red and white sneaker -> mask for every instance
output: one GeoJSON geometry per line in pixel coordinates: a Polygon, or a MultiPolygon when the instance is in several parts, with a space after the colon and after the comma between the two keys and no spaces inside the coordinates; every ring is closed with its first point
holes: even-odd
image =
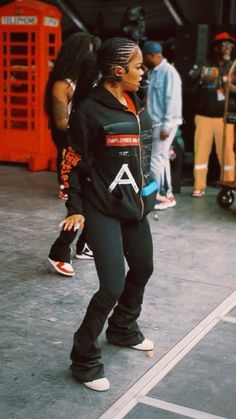
{"type": "Polygon", "coordinates": [[[49,263],[51,264],[56,271],[65,276],[69,276],[71,277],[75,275],[75,272],[71,264],[66,262],[55,261],[49,258],[48,259],[49,263]]]}

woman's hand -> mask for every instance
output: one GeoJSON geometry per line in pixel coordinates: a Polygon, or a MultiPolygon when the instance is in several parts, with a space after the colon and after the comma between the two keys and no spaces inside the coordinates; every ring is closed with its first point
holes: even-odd
{"type": "Polygon", "coordinates": [[[75,214],[65,218],[59,225],[60,228],[64,227],[63,228],[64,231],[72,231],[70,230],[76,231],[80,229],[82,230],[84,228],[84,224],[85,220],[84,216],[80,214],[75,214]]]}

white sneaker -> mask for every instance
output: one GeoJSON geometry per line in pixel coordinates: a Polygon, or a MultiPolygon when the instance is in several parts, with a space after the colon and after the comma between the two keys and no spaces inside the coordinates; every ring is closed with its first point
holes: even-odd
{"type": "Polygon", "coordinates": [[[93,390],[98,391],[105,391],[109,389],[110,388],[110,384],[108,379],[104,377],[104,378],[97,379],[90,382],[84,382],[83,384],[87,387],[93,390]]]}
{"type": "Polygon", "coordinates": [[[51,260],[53,259],[48,258],[48,260],[55,270],[61,274],[66,276],[70,276],[70,277],[75,275],[75,272],[71,264],[69,263],[57,261],[51,260]]]}
{"type": "Polygon", "coordinates": [[[164,210],[168,208],[169,208],[169,199],[164,195],[159,194],[161,193],[157,193],[156,196],[156,202],[154,208],[154,210],[164,210]]]}
{"type": "Polygon", "coordinates": [[[205,191],[203,190],[193,190],[192,195],[192,197],[195,197],[200,198],[204,196],[205,195],[205,191]]]}
{"type": "Polygon", "coordinates": [[[166,195],[162,195],[159,193],[157,193],[156,196],[156,200],[159,202],[167,202],[168,200],[167,196],[166,195]]]}
{"type": "Polygon", "coordinates": [[[168,208],[169,207],[167,202],[162,202],[156,201],[156,204],[154,206],[154,210],[164,210],[168,208]]]}
{"type": "Polygon", "coordinates": [[[139,344],[132,346],[131,347],[138,350],[146,351],[150,351],[154,349],[154,343],[150,340],[146,338],[145,338],[143,342],[139,344]]]}
{"type": "Polygon", "coordinates": [[[172,197],[168,197],[168,203],[167,201],[168,208],[170,208],[176,206],[177,203],[174,196],[170,196],[172,197]]]}
{"type": "Polygon", "coordinates": [[[93,253],[91,249],[90,249],[86,243],[85,243],[84,247],[82,251],[78,253],[76,253],[75,258],[80,259],[85,259],[90,260],[88,259],[93,259],[93,253]]]}

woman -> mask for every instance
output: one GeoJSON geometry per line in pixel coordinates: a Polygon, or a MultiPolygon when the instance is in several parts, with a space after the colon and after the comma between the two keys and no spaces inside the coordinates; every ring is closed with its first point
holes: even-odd
{"type": "MultiPolygon", "coordinates": [[[[58,149],[57,168],[58,182],[62,187],[61,191],[63,192],[63,183],[61,180],[61,163],[63,155],[63,151],[66,144],[66,131],[68,124],[72,103],[72,98],[77,84],[81,77],[81,73],[84,72],[84,63],[86,60],[89,53],[96,50],[100,45],[100,40],[89,33],[81,32],[76,32],[68,37],[63,43],[48,80],[45,99],[47,112],[49,116],[53,139],[58,149]]],[[[64,196],[59,194],[61,198],[65,198],[64,196]]]]}
{"type": "MultiPolygon", "coordinates": [[[[50,76],[46,94],[47,106],[53,138],[58,148],[57,168],[58,174],[58,181],[60,185],[59,197],[64,200],[67,200],[66,182],[65,180],[68,175],[68,170],[70,163],[71,150],[66,154],[67,142],[67,131],[69,119],[72,107],[72,99],[76,105],[86,95],[91,88],[94,81],[98,76],[98,70],[94,59],[96,51],[101,43],[99,39],[88,33],[77,32],[71,35],[63,44],[50,76]]],[[[55,270],[61,274],[67,276],[74,276],[75,274],[71,261],[71,250],[70,246],[76,236],[76,232],[68,232],[62,231],[51,247],[48,260],[55,270]]],[[[85,229],[77,240],[75,257],[79,259],[93,259],[93,255],[87,243],[86,244],[85,229]]]]}
{"type": "Polygon", "coordinates": [[[92,297],[81,325],[74,336],[74,343],[71,353],[71,368],[74,378],[93,390],[102,391],[109,389],[109,381],[104,375],[101,353],[97,339],[111,310],[116,306],[108,321],[106,333],[107,340],[112,344],[131,347],[140,350],[153,350],[153,343],[142,334],[136,321],[140,314],[145,286],[153,270],[153,254],[151,233],[145,212],[141,191],[147,175],[147,162],[150,163],[151,121],[135,93],[139,88],[143,73],[142,64],[142,54],[137,44],[129,39],[117,37],[105,41],[98,51],[98,64],[102,74],[102,78],[98,86],[94,88],[86,99],[75,110],[70,121],[69,139],[71,145],[81,156],[78,169],[71,172],[67,203],[68,215],[62,222],[64,230],[71,231],[82,228],[85,220],[88,237],[92,247],[100,285],[98,290],[92,297]],[[125,277],[125,258],[130,269],[125,277]]]}

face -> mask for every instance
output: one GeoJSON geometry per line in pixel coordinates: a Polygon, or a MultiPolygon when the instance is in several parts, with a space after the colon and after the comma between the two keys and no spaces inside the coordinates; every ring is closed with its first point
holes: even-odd
{"type": "Polygon", "coordinates": [[[143,59],[142,54],[140,49],[138,49],[134,56],[132,58],[129,62],[127,66],[128,68],[128,72],[123,72],[122,77],[121,85],[125,91],[129,91],[134,92],[138,91],[142,77],[144,73],[143,68],[143,59]]]}
{"type": "Polygon", "coordinates": [[[151,68],[155,67],[156,64],[154,63],[153,56],[154,58],[153,54],[145,54],[143,58],[144,60],[144,64],[147,68],[151,68]]]}
{"type": "Polygon", "coordinates": [[[222,58],[222,59],[226,60],[230,60],[232,51],[234,46],[235,45],[231,42],[227,41],[223,41],[218,45],[216,50],[222,58]]]}

